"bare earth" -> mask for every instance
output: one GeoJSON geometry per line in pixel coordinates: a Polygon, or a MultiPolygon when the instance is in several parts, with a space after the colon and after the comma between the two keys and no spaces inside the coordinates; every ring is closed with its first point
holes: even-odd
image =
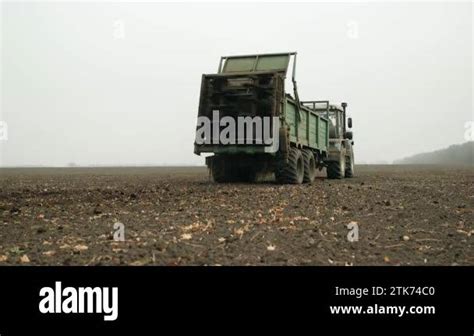
{"type": "Polygon", "coordinates": [[[402,166],[357,166],[356,178],[336,181],[320,178],[312,185],[279,185],[269,182],[253,184],[217,184],[210,182],[205,168],[89,168],[0,169],[0,265],[14,264],[33,265],[474,265],[474,168],[470,167],[402,166]],[[349,242],[347,224],[356,222],[359,228],[359,241],[349,242]],[[114,241],[114,225],[117,221],[124,224],[125,241],[114,241]]]}

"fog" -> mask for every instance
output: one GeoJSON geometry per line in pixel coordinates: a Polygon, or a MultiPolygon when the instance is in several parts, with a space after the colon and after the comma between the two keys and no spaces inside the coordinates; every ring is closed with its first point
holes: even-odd
{"type": "Polygon", "coordinates": [[[244,4],[86,3],[19,3],[2,2],[1,91],[1,119],[8,127],[8,138],[0,141],[0,166],[35,165],[59,166],[74,163],[80,165],[201,165],[205,159],[193,154],[193,149],[201,74],[216,72],[220,55],[291,51],[298,51],[296,78],[301,100],[326,99],[338,103],[347,100],[349,115],[353,118],[356,162],[372,163],[387,162],[420,152],[430,151],[465,141],[465,124],[473,119],[472,3],[359,3],[311,4],[277,3],[244,4]]]}

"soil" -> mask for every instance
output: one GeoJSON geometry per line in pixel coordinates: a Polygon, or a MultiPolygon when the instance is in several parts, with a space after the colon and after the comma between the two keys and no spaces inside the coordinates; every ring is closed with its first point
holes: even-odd
{"type": "Polygon", "coordinates": [[[272,182],[225,184],[211,183],[207,170],[200,167],[124,168],[29,168],[0,170],[0,265],[16,264],[21,265],[474,265],[474,167],[411,166],[357,166],[354,179],[329,180],[321,176],[311,185],[279,185],[272,182]],[[348,235],[358,229],[358,241],[348,241],[348,235]]]}

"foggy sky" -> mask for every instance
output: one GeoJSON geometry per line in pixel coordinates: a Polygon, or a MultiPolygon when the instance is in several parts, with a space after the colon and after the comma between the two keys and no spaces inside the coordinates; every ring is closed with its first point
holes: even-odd
{"type": "Polygon", "coordinates": [[[347,101],[349,114],[354,118],[355,162],[387,162],[420,152],[429,151],[464,142],[465,122],[473,120],[472,53],[472,4],[468,2],[455,4],[445,3],[260,4],[66,3],[2,3],[2,89],[1,119],[8,123],[8,140],[0,143],[0,165],[66,165],[72,162],[82,165],[203,164],[204,159],[193,154],[193,149],[201,74],[216,72],[220,55],[298,51],[297,74],[299,95],[302,100],[328,99],[336,103],[347,101]]]}

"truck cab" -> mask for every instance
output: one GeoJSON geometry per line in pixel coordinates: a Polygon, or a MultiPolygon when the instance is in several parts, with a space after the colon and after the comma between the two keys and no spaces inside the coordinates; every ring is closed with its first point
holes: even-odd
{"type": "Polygon", "coordinates": [[[328,178],[334,178],[353,177],[354,171],[353,132],[346,129],[352,128],[352,118],[346,118],[346,112],[347,104],[342,102],[341,106],[330,105],[329,110],[329,118],[330,122],[329,131],[329,141],[328,156],[326,160],[328,178]]]}
{"type": "Polygon", "coordinates": [[[301,101],[302,105],[306,106],[318,113],[325,116],[329,122],[329,144],[326,157],[324,159],[324,165],[326,166],[328,178],[333,179],[349,178],[354,176],[354,170],[353,133],[347,129],[352,129],[352,118],[347,118],[346,111],[347,107],[347,103],[343,102],[341,105],[331,104],[327,101],[301,101]]]}

